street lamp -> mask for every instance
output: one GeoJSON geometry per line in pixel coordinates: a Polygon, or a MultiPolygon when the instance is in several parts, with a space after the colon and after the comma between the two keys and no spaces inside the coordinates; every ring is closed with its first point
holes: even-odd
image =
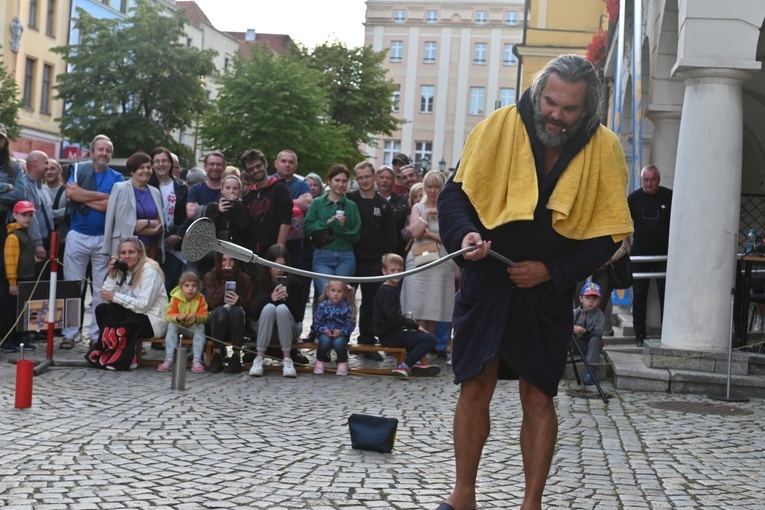
{"type": "Polygon", "coordinates": [[[430,168],[430,164],[431,164],[430,160],[426,157],[420,160],[420,167],[423,171],[423,174],[427,172],[430,168]]]}
{"type": "Polygon", "coordinates": [[[438,165],[439,171],[443,172],[446,168],[446,162],[443,158],[439,161],[438,165]]]}

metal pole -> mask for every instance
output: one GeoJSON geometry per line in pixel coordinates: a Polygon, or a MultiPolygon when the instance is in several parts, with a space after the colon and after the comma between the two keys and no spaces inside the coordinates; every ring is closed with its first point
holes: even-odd
{"type": "MultiPolygon", "coordinates": [[[[733,282],[734,284],[731,288],[730,315],[729,337],[728,354],[727,378],[726,383],[726,394],[720,396],[710,395],[709,398],[716,400],[731,402],[748,402],[749,398],[738,396],[731,396],[732,356],[734,329],[734,319],[735,286],[737,267],[734,262],[734,277],[733,282]]],[[[733,233],[734,243],[734,257],[737,257],[738,249],[738,233],[733,233]]]]}
{"type": "Polygon", "coordinates": [[[182,343],[183,339],[183,335],[179,334],[178,343],[174,351],[174,358],[172,375],[171,386],[171,390],[185,390],[185,379],[186,369],[187,351],[182,343]]]}

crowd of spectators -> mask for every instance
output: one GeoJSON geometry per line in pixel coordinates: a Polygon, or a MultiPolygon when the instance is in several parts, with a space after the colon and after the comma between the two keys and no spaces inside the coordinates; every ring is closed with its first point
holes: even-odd
{"type": "MultiPolygon", "coordinates": [[[[277,154],[272,174],[265,153],[253,148],[242,153],[237,166],[228,166],[225,155],[216,151],[204,155],[202,167],[182,171],[177,156],[164,147],[132,154],[126,161],[124,175],[110,166],[114,147],[107,135],[97,135],[90,145],[90,159],[64,166],[38,150],[28,154],[26,170],[10,155],[7,136],[0,129],[0,214],[8,225],[14,205],[24,200],[24,215],[32,218],[24,228],[15,221],[14,238],[22,236],[31,259],[39,263],[35,274],[18,275],[31,281],[40,274],[53,230],[60,234],[59,259],[63,260],[64,279],[81,282],[82,297],[91,292],[93,316],[87,333],[76,327],[63,328],[58,349],[72,349],[77,342],[87,343],[87,360],[96,367],[120,370],[135,368],[134,349],[138,339],[170,337],[152,347],[166,351],[158,371],[169,371],[173,364],[172,350],[181,334],[194,338],[193,371],[239,373],[244,362],[252,361],[251,376],[262,376],[265,357],[272,355],[281,357],[283,376],[295,377],[295,366],[309,361],[292,346],[301,336],[306,306],[313,285],[313,310],[324,314],[306,328],[308,341],[317,340],[321,347],[315,372],[321,374],[335,351],[338,376],[348,373],[347,345],[358,318],[361,344],[377,344],[374,311],[379,282],[360,285],[361,308],[355,311],[355,288],[346,291],[345,276],[382,276],[384,255],[396,254],[411,263],[410,247],[424,239],[438,239],[435,200],[445,176],[431,171],[424,180],[405,154],[395,154],[392,167],[361,162],[352,171],[339,163],[327,169],[324,181],[317,173],[298,175],[298,155],[287,149],[277,154]],[[185,261],[181,247],[188,227],[201,216],[213,220],[218,238],[245,247],[266,260],[328,275],[328,279],[311,279],[261,265],[241,263],[226,254],[211,252],[197,262],[185,261]],[[351,300],[353,312],[340,327],[326,327],[333,310],[351,300]],[[200,339],[203,332],[215,340],[211,359],[203,360],[200,339]],[[241,358],[246,339],[253,339],[252,356],[241,358]],[[354,192],[347,193],[355,179],[354,192]]],[[[428,294],[405,293],[403,310],[433,333],[435,321],[448,322],[456,279],[452,265],[420,274],[412,288],[422,287],[428,294]],[[437,293],[439,304],[419,302],[437,293]],[[421,284],[435,278],[440,287],[421,284]]],[[[1,326],[9,332],[16,309],[3,263],[1,326]]],[[[8,352],[17,351],[24,336],[13,333],[2,347],[8,352]]],[[[380,352],[367,351],[364,357],[382,362],[380,352]]]]}

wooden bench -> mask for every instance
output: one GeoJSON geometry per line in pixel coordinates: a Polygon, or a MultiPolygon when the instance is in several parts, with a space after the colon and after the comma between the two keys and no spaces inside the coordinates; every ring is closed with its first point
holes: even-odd
{"type": "MultiPolygon", "coordinates": [[[[395,347],[386,347],[379,345],[370,345],[348,344],[347,348],[349,353],[383,352],[394,357],[396,361],[396,366],[404,362],[406,354],[405,348],[395,347]]],[[[349,368],[349,372],[354,373],[385,375],[390,375],[393,368],[367,368],[363,367],[357,368],[349,368]]],[[[309,342],[298,342],[291,346],[296,349],[316,350],[319,343],[309,342]]],[[[265,363],[264,369],[270,371],[280,371],[282,368],[280,364],[271,364],[265,363]]],[[[296,364],[295,367],[297,371],[304,372],[313,372],[313,366],[300,366],[296,364]]]]}
{"type": "MultiPolygon", "coordinates": [[[[405,361],[406,349],[398,347],[386,347],[379,345],[370,345],[348,344],[348,353],[363,352],[383,352],[395,358],[397,366],[405,361]]],[[[150,338],[148,339],[139,339],[136,345],[136,360],[139,366],[151,366],[156,367],[164,361],[164,356],[160,359],[143,359],[143,343],[159,343],[164,345],[165,338],[150,338]]],[[[387,375],[391,374],[392,368],[349,368],[349,372],[366,374],[387,375]]],[[[307,342],[297,342],[291,346],[296,349],[316,350],[319,343],[307,342]]],[[[205,345],[205,359],[207,363],[212,359],[213,341],[208,339],[205,345]]],[[[278,371],[282,369],[281,364],[273,364],[265,363],[264,369],[270,371],[278,371]]],[[[313,372],[313,366],[304,366],[295,364],[296,370],[302,372],[313,372]]],[[[182,342],[190,351],[193,344],[193,338],[184,336],[182,342]]],[[[252,349],[252,345],[245,344],[244,349],[252,349]]],[[[249,369],[250,364],[246,364],[242,367],[249,369]]],[[[191,362],[187,362],[187,368],[191,368],[191,362]]]]}
{"type": "MultiPolygon", "coordinates": [[[[149,338],[147,339],[139,339],[136,343],[136,360],[139,366],[159,366],[164,360],[165,356],[163,355],[161,359],[143,359],[143,343],[158,343],[164,346],[165,342],[165,338],[149,338]]],[[[212,341],[208,339],[205,344],[205,359],[209,361],[211,359],[212,351],[212,341]]],[[[181,344],[187,347],[188,352],[191,352],[193,344],[193,337],[185,336],[182,339],[181,344]]],[[[191,368],[191,361],[187,361],[187,368],[191,368]]]]}

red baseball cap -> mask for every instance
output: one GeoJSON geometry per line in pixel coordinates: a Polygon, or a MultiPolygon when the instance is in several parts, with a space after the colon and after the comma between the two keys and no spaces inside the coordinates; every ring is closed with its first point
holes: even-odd
{"type": "Polygon", "coordinates": [[[35,212],[36,210],[33,203],[28,201],[22,200],[17,202],[14,206],[13,211],[14,214],[19,213],[23,213],[31,211],[35,212]]]}

